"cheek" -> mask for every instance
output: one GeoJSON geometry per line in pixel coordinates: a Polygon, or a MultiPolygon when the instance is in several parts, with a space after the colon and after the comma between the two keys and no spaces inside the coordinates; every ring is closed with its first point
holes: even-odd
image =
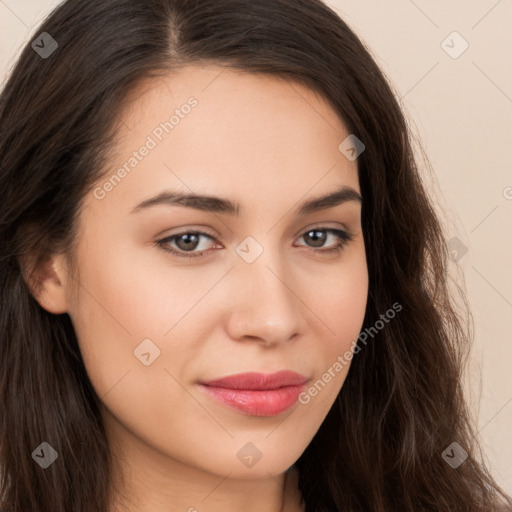
{"type": "Polygon", "coordinates": [[[82,283],[87,293],[83,293],[83,301],[80,305],[80,317],[86,314],[95,314],[96,322],[88,322],[91,326],[100,325],[102,328],[127,335],[134,340],[143,337],[162,337],[202,298],[218,277],[204,273],[205,279],[197,279],[197,272],[191,268],[176,268],[166,264],[165,255],[160,254],[156,247],[136,248],[121,241],[115,241],[102,251],[89,250],[83,258],[82,283]]]}
{"type": "MultiPolygon", "coordinates": [[[[92,243],[96,238],[89,235],[86,251],[82,252],[80,274],[80,294],[77,302],[73,304],[70,314],[78,339],[83,359],[91,381],[100,397],[106,393],[128,372],[142,364],[136,358],[134,351],[144,339],[161,337],[163,328],[155,322],[160,313],[159,308],[173,298],[168,296],[165,300],[158,293],[159,288],[146,275],[141,276],[143,270],[133,258],[133,252],[116,242],[105,244],[105,239],[112,240],[108,237],[103,238],[102,245],[92,243]]],[[[169,329],[172,318],[168,318],[169,329]]]]}
{"type": "Polygon", "coordinates": [[[317,289],[315,293],[309,292],[310,303],[315,305],[315,313],[319,316],[324,327],[321,336],[311,348],[318,362],[319,372],[316,376],[319,380],[311,389],[311,395],[304,397],[304,405],[310,400],[315,402],[319,406],[323,402],[328,408],[339,392],[350,368],[355,344],[362,328],[366,309],[369,284],[367,266],[364,251],[355,251],[344,262],[321,291],[317,289]]]}
{"type": "Polygon", "coordinates": [[[322,320],[329,327],[324,329],[323,336],[314,340],[314,345],[309,346],[310,360],[317,362],[315,366],[317,371],[312,381],[299,397],[299,403],[309,413],[305,421],[314,433],[318,425],[318,419],[323,420],[330,409],[343,386],[354,357],[354,348],[363,324],[367,300],[368,281],[365,269],[346,275],[346,279],[338,285],[331,288],[328,293],[322,297],[323,307],[319,307],[322,320]]]}
{"type": "MultiPolygon", "coordinates": [[[[116,386],[130,372],[126,380],[133,380],[140,371],[164,374],[164,381],[169,378],[162,368],[168,369],[180,381],[186,380],[187,369],[198,353],[198,342],[207,339],[215,322],[219,317],[215,293],[207,293],[227,270],[222,268],[198,270],[199,267],[172,267],[157,250],[152,248],[138,249],[125,245],[120,241],[111,242],[107,248],[99,249],[92,242],[87,244],[88,250],[82,254],[80,274],[80,294],[78,302],[74,304],[70,313],[78,339],[83,359],[90,379],[100,397],[116,386]],[[145,367],[144,360],[151,363],[145,367]]],[[[136,389],[142,389],[150,384],[146,382],[136,389]]]]}
{"type": "Polygon", "coordinates": [[[327,329],[331,336],[336,342],[327,346],[339,349],[357,337],[361,329],[365,314],[367,302],[369,281],[366,260],[363,247],[359,247],[352,252],[347,254],[347,258],[328,275],[322,278],[322,287],[311,287],[308,293],[310,302],[315,308],[315,313],[322,319],[329,329],[327,329]]]}

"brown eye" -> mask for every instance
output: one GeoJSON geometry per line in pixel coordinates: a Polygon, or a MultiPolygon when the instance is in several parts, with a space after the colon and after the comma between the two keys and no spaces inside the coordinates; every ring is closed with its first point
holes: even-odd
{"type": "Polygon", "coordinates": [[[342,230],[330,228],[323,228],[319,227],[307,231],[302,236],[307,242],[307,246],[313,248],[323,248],[329,234],[333,236],[335,240],[338,239],[338,242],[332,247],[317,251],[318,252],[329,253],[333,251],[338,252],[344,248],[349,242],[353,240],[353,236],[347,232],[342,230]]]}
{"type": "MultiPolygon", "coordinates": [[[[204,256],[211,253],[210,248],[203,247],[199,250],[197,250],[201,243],[201,239],[204,238],[217,242],[212,236],[206,233],[197,231],[186,231],[165,238],[156,242],[160,247],[176,256],[190,259],[204,256]]],[[[323,228],[319,227],[307,231],[300,237],[307,240],[307,246],[319,253],[328,254],[341,251],[354,237],[347,232],[342,230],[330,228],[323,228]],[[332,235],[334,239],[334,246],[323,248],[332,235]]]]}
{"type": "Polygon", "coordinates": [[[314,247],[322,247],[325,242],[326,238],[327,240],[327,235],[325,231],[319,230],[310,230],[304,235],[305,239],[309,239],[312,243],[313,248],[314,247]]]}
{"type": "Polygon", "coordinates": [[[156,243],[166,251],[170,252],[179,257],[191,258],[198,257],[202,257],[207,251],[206,247],[199,251],[195,251],[201,243],[201,239],[204,237],[213,241],[213,237],[205,233],[196,231],[189,231],[176,234],[161,240],[156,243]]]}
{"type": "Polygon", "coordinates": [[[196,233],[185,233],[187,234],[178,235],[175,242],[179,249],[187,251],[187,250],[191,250],[195,249],[198,245],[200,236],[196,233]]]}

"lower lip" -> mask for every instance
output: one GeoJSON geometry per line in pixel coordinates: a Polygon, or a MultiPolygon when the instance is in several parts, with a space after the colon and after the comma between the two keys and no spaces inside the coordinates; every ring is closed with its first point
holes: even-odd
{"type": "Polygon", "coordinates": [[[289,409],[297,400],[305,385],[287,386],[272,390],[261,390],[257,391],[253,390],[231,389],[202,385],[201,386],[210,396],[230,407],[250,415],[257,416],[275,416],[289,409]]]}

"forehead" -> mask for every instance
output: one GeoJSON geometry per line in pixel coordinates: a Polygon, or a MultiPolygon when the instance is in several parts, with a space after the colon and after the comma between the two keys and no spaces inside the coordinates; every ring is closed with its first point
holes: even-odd
{"type": "Polygon", "coordinates": [[[349,135],[341,119],[318,93],[296,82],[275,76],[256,74],[211,65],[183,67],[165,76],[145,81],[127,97],[118,117],[120,123],[116,156],[102,182],[122,168],[126,170],[108,195],[109,202],[125,200],[133,203],[143,195],[167,189],[213,193],[234,198],[243,204],[248,197],[252,200],[266,196],[282,197],[282,191],[298,200],[310,190],[316,195],[344,184],[359,190],[356,162],[348,160],[339,150],[340,143],[349,135]]]}
{"type": "MultiPolygon", "coordinates": [[[[306,104],[334,129],[338,129],[341,123],[336,114],[330,107],[321,94],[294,80],[275,74],[250,72],[246,70],[224,67],[209,63],[179,67],[160,76],[146,78],[126,96],[121,116],[124,121],[143,119],[149,114],[148,110],[159,107],[170,109],[174,106],[179,107],[183,100],[193,94],[202,100],[203,107],[212,102],[220,109],[224,109],[230,105],[234,108],[255,106],[265,104],[281,105],[276,114],[286,107],[301,111],[306,104]],[[250,98],[250,104],[245,102],[250,98]]],[[[159,116],[165,115],[165,110],[158,112],[159,116]]]]}

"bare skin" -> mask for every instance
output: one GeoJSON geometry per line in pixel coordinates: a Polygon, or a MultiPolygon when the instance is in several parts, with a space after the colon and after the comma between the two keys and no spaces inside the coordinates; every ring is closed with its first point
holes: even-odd
{"type": "Polygon", "coordinates": [[[368,276],[361,222],[361,204],[354,199],[301,216],[296,210],[304,202],[348,186],[360,194],[356,162],[346,158],[337,147],[349,134],[338,116],[319,95],[297,83],[210,66],[189,66],[167,77],[150,81],[134,93],[123,112],[117,154],[109,164],[110,173],[86,196],[79,227],[77,251],[78,274],[73,277],[65,255],[57,254],[38,270],[43,288],[37,299],[49,312],[70,314],[90,380],[102,401],[104,421],[111,447],[125,480],[110,511],[301,512],[296,474],[288,471],[310,443],[343,385],[350,364],[333,373],[332,366],[340,355],[350,350],[362,327],[368,291],[368,276]],[[308,389],[331,369],[329,382],[306,403],[299,403],[277,415],[257,416],[237,411],[207,396],[197,382],[248,371],[270,373],[287,369],[308,376],[308,389]],[[138,204],[167,190],[217,196],[240,203],[240,215],[204,211],[180,205],[158,204],[132,212],[138,204]],[[156,243],[172,235],[201,231],[195,249],[176,238],[164,246],[182,253],[205,253],[202,257],[188,259],[174,255],[156,243]],[[104,185],[152,135],[156,143],[132,168],[111,186],[104,185]],[[237,454],[251,442],[262,457],[249,468],[237,454]],[[155,129],[178,109],[176,126],[158,140],[155,129]],[[325,253],[341,242],[332,229],[347,231],[353,236],[340,252],[325,253]],[[192,108],[183,107],[192,96],[198,103],[192,108]],[[242,255],[258,255],[250,264],[242,255]],[[136,356],[143,339],[145,349],[136,356]],[[319,231],[316,242],[310,231],[319,231]]]}

